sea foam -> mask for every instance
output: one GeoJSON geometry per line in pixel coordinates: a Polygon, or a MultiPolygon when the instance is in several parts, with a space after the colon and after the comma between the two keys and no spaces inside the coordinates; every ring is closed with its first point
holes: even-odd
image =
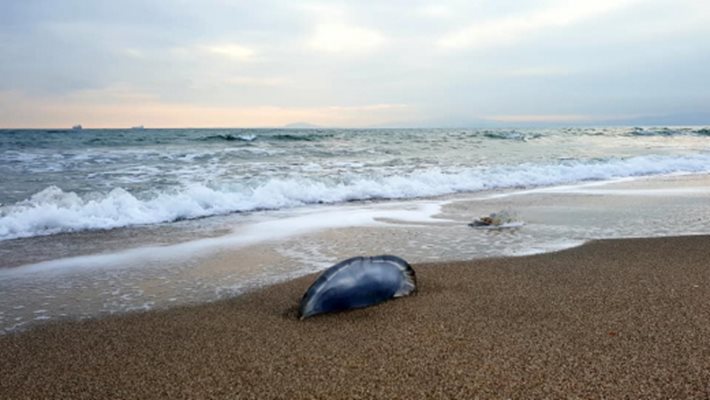
{"type": "Polygon", "coordinates": [[[238,212],[281,209],[305,205],[375,199],[403,199],[504,188],[550,186],[583,181],[677,173],[710,172],[710,154],[683,156],[644,156],[598,160],[563,160],[554,164],[535,164],[529,163],[481,167],[439,168],[423,169],[404,174],[350,174],[335,178],[298,177],[276,178],[250,184],[215,187],[194,183],[159,192],[132,193],[119,187],[105,193],[96,192],[82,195],[53,186],[48,187],[25,200],[0,207],[0,240],[94,229],[108,229],[135,225],[159,223],[238,212]]]}

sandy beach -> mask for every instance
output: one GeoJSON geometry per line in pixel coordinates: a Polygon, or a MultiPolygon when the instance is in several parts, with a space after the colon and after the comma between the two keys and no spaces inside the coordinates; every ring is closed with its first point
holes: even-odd
{"type": "Polygon", "coordinates": [[[427,2],[329,1],[86,2],[56,1],[6,1],[0,15],[0,302],[0,399],[141,399],[710,399],[710,111],[706,87],[710,86],[710,1],[451,1],[427,2]],[[390,299],[372,307],[323,315],[314,312],[370,303],[376,299],[390,299]],[[416,271],[416,292],[409,267],[387,255],[402,258],[416,271]]]}
{"type": "Polygon", "coordinates": [[[261,289],[233,299],[209,304],[75,322],[55,323],[0,337],[0,398],[115,398],[514,398],[708,398],[710,394],[710,236],[693,236],[649,239],[603,240],[560,252],[532,256],[417,265],[419,294],[374,307],[299,321],[295,317],[295,307],[314,275],[261,289]]]}

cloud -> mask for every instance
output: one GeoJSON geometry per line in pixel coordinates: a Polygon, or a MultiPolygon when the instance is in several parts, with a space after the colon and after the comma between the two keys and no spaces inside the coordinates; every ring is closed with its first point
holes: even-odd
{"type": "Polygon", "coordinates": [[[219,43],[221,44],[203,45],[201,48],[211,54],[239,61],[250,61],[254,59],[255,51],[251,48],[235,43],[219,43]]]}
{"type": "Polygon", "coordinates": [[[520,77],[538,77],[561,76],[568,75],[571,73],[568,69],[558,66],[529,66],[525,67],[521,67],[503,68],[493,72],[499,76],[520,77]]]}
{"type": "Polygon", "coordinates": [[[301,10],[312,19],[314,28],[308,38],[307,45],[311,49],[325,53],[338,54],[354,53],[359,54],[370,52],[382,46],[386,41],[385,35],[378,30],[351,22],[353,10],[344,6],[333,3],[329,4],[321,4],[316,3],[305,5],[301,10]]]}
{"type": "Polygon", "coordinates": [[[142,59],[146,57],[146,56],[145,52],[139,49],[130,47],[129,48],[125,48],[121,49],[118,50],[118,53],[134,59],[142,59]]]}
{"type": "Polygon", "coordinates": [[[625,6],[630,1],[616,0],[589,0],[559,3],[555,6],[521,15],[485,20],[446,34],[438,42],[439,47],[452,49],[465,48],[474,49],[513,44],[523,40],[534,34],[547,29],[565,27],[584,20],[594,18],[625,6]]]}
{"type": "Polygon", "coordinates": [[[243,86],[256,86],[275,87],[282,86],[288,82],[288,79],[281,77],[270,77],[248,76],[230,76],[224,80],[224,83],[228,85],[243,86]]]}
{"type": "Polygon", "coordinates": [[[452,8],[444,4],[429,4],[420,6],[415,9],[416,14],[432,18],[440,18],[444,19],[454,17],[455,13],[452,8]]]}
{"type": "Polygon", "coordinates": [[[349,25],[342,23],[329,23],[318,24],[309,42],[310,47],[316,50],[331,53],[361,53],[371,51],[381,46],[385,41],[384,36],[375,30],[349,25]]]}
{"type": "Polygon", "coordinates": [[[258,2],[211,0],[174,7],[168,0],[108,2],[34,0],[10,2],[0,15],[0,91],[17,94],[6,98],[0,110],[1,126],[66,124],[171,126],[274,125],[280,117],[268,113],[285,113],[284,119],[343,126],[367,126],[387,119],[405,122],[431,120],[446,125],[484,115],[521,116],[577,116],[682,113],[708,109],[709,95],[699,88],[710,86],[710,23],[710,3],[706,0],[577,0],[522,0],[511,2],[490,0],[392,1],[265,0],[258,2]],[[75,104],[65,118],[56,110],[75,104]],[[243,116],[230,120],[231,110],[243,116]],[[171,123],[169,109],[176,113],[171,123]],[[97,94],[86,100],[92,89],[97,94]]]}

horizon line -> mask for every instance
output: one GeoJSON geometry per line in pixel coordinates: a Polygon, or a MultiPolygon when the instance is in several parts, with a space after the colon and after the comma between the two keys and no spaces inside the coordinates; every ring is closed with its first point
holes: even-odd
{"type": "Polygon", "coordinates": [[[407,125],[346,127],[332,126],[293,127],[285,126],[165,126],[147,127],[143,126],[139,128],[133,127],[101,126],[76,129],[72,127],[51,127],[46,126],[30,127],[0,127],[1,131],[14,130],[48,130],[80,132],[84,130],[133,130],[137,131],[144,130],[209,129],[239,129],[246,130],[250,129],[257,130],[273,129],[294,130],[307,130],[330,129],[348,130],[391,129],[490,129],[535,128],[539,129],[550,128],[576,128],[583,127],[588,128],[603,127],[607,128],[620,127],[701,127],[710,125],[710,121],[706,123],[644,123],[640,124],[626,123],[571,123],[567,124],[561,123],[537,123],[497,124],[465,125],[425,125],[421,126],[407,125]]]}

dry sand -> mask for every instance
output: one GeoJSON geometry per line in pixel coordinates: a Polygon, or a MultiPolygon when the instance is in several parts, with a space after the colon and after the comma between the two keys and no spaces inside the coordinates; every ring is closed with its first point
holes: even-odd
{"type": "Polygon", "coordinates": [[[419,294],[370,308],[298,321],[295,317],[295,306],[314,276],[306,277],[218,303],[80,322],[52,324],[19,334],[0,337],[0,399],[31,398],[144,399],[155,398],[509,398],[710,398],[710,236],[600,241],[556,254],[418,266],[419,294]]]}

